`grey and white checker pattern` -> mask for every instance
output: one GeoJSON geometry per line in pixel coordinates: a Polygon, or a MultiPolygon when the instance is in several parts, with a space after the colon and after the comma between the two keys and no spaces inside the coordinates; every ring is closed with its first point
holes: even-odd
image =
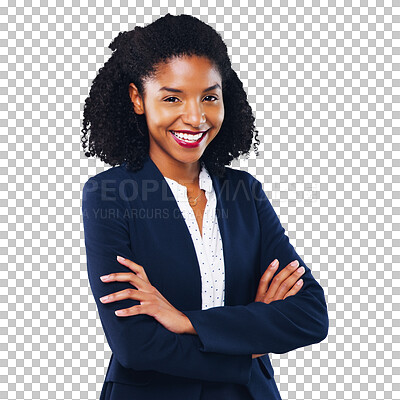
{"type": "Polygon", "coordinates": [[[264,188],[297,250],[325,290],[330,319],[329,335],[322,343],[271,357],[282,399],[400,399],[400,292],[400,261],[399,206],[400,134],[400,1],[257,1],[205,1],[115,0],[3,1],[0,8],[1,94],[1,277],[1,399],[98,399],[110,355],[87,279],[80,209],[81,188],[87,179],[108,167],[84,156],[79,143],[83,105],[93,78],[111,53],[107,46],[119,32],[146,24],[167,13],[195,15],[215,27],[226,40],[234,67],[243,82],[255,114],[262,143],[259,156],[239,160],[231,165],[248,171],[264,182],[264,188]]]}

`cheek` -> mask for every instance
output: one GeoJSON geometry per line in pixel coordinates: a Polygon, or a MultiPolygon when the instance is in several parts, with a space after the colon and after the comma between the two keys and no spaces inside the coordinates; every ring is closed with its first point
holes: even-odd
{"type": "Polygon", "coordinates": [[[148,126],[153,128],[155,129],[168,128],[172,123],[174,119],[173,118],[170,114],[171,113],[166,112],[160,108],[154,108],[151,113],[147,113],[146,115],[146,119],[148,126]]]}
{"type": "Polygon", "coordinates": [[[223,104],[219,104],[219,105],[214,104],[211,108],[211,106],[204,110],[209,121],[215,126],[222,124],[224,117],[225,112],[223,104]]]}
{"type": "Polygon", "coordinates": [[[220,112],[220,116],[221,126],[224,119],[225,113],[224,108],[223,106],[220,112]]]}
{"type": "Polygon", "coordinates": [[[214,125],[219,127],[222,125],[224,118],[225,113],[224,108],[223,106],[222,106],[217,109],[216,109],[213,117],[214,119],[214,125]]]}

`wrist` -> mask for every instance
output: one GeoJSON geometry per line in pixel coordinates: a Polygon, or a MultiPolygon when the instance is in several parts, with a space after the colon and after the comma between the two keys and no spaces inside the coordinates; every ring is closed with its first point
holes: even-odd
{"type": "Polygon", "coordinates": [[[185,322],[184,327],[185,325],[184,332],[185,333],[190,334],[197,335],[197,333],[192,324],[189,318],[184,314],[183,314],[185,322]]]}

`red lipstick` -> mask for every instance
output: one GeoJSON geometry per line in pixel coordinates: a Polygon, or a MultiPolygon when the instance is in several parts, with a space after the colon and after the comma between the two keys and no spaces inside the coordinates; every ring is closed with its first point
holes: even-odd
{"type": "Polygon", "coordinates": [[[174,140],[181,146],[187,148],[194,148],[199,146],[199,145],[206,136],[208,131],[193,132],[191,131],[177,131],[173,130],[175,131],[169,131],[174,140]],[[200,138],[198,140],[194,141],[188,141],[180,138],[176,136],[173,132],[191,135],[197,135],[201,134],[200,138]]]}
{"type": "Polygon", "coordinates": [[[174,130],[172,131],[180,133],[193,134],[197,134],[207,132],[205,131],[196,131],[180,130],[174,130]]]}

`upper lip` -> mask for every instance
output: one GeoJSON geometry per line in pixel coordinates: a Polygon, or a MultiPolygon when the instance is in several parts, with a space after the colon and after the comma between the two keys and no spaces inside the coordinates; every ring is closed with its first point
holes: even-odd
{"type": "Polygon", "coordinates": [[[197,131],[181,130],[173,130],[171,131],[180,133],[193,134],[197,134],[206,132],[208,130],[201,131],[197,131]]]}

